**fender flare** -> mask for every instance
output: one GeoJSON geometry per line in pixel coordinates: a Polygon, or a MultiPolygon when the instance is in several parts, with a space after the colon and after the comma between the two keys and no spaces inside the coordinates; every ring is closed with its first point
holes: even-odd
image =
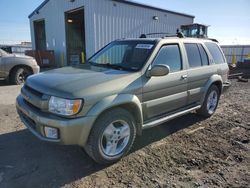
{"type": "Polygon", "coordinates": [[[86,115],[87,116],[92,116],[96,117],[95,121],[102,113],[113,108],[120,107],[124,108],[129,109],[130,106],[134,107],[132,111],[132,115],[135,116],[136,120],[137,135],[138,133],[139,135],[142,133],[143,115],[141,103],[137,96],[130,94],[116,94],[118,95],[114,95],[103,98],[102,100],[98,102],[90,109],[86,115]]]}
{"type": "Polygon", "coordinates": [[[202,96],[201,99],[201,104],[203,104],[207,93],[209,88],[210,88],[212,84],[217,83],[219,83],[219,89],[221,93],[222,91],[222,87],[223,81],[221,76],[217,74],[212,76],[211,76],[205,85],[203,91],[204,91],[202,96]]]}

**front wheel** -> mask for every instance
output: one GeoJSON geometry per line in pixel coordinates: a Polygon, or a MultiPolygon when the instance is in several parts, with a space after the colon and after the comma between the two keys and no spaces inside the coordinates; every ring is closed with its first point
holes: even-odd
{"type": "Polygon", "coordinates": [[[205,117],[209,117],[213,115],[215,112],[217,108],[220,96],[220,93],[218,87],[214,85],[212,85],[209,89],[207,93],[204,101],[202,107],[196,112],[199,114],[205,117]]]}
{"type": "Polygon", "coordinates": [[[136,136],[136,131],[135,122],[134,118],[128,111],[121,108],[116,109],[112,110],[105,113],[97,120],[94,126],[91,131],[85,150],[97,163],[106,164],[114,163],[120,159],[125,155],[126,155],[131,148],[136,136]]]}

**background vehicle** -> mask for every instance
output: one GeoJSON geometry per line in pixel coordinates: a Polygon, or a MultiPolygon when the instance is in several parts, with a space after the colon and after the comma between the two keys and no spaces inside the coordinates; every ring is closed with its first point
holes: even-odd
{"type": "Polygon", "coordinates": [[[10,54],[1,49],[0,50],[0,79],[7,79],[13,84],[15,84],[20,85],[18,84],[23,84],[26,79],[29,75],[38,73],[40,69],[40,68],[37,64],[35,59],[31,57],[27,56],[19,56],[12,54],[10,54]]]}
{"type": "Polygon", "coordinates": [[[186,37],[201,38],[208,38],[208,28],[209,26],[201,24],[195,23],[194,24],[184,25],[181,26],[181,30],[186,37]]]}
{"type": "Polygon", "coordinates": [[[114,41],[95,54],[85,65],[68,67],[50,71],[28,78],[17,100],[17,110],[22,120],[32,133],[42,140],[66,144],[76,144],[84,147],[87,153],[98,163],[112,163],[118,160],[130,150],[137,135],[141,135],[143,129],[150,128],[157,125],[195,110],[200,114],[208,118],[215,113],[221,93],[230,85],[227,81],[228,67],[224,56],[218,44],[210,40],[184,38],[170,37],[172,38],[142,39],[128,39],[114,41]]]}

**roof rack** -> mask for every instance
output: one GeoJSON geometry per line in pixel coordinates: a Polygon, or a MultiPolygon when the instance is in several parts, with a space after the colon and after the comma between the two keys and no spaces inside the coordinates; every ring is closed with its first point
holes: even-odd
{"type": "MultiPolygon", "coordinates": [[[[159,33],[148,33],[148,34],[141,34],[141,36],[139,38],[147,38],[147,36],[151,36],[151,35],[158,35],[158,34],[165,35],[162,38],[167,38],[167,37],[178,37],[178,38],[186,38],[184,34],[181,32],[178,29],[176,34],[170,34],[171,33],[159,32],[159,33]]],[[[213,39],[213,38],[196,38],[196,39],[207,39],[207,40],[211,40],[211,41],[218,43],[218,40],[217,39],[213,39]]],[[[188,38],[192,38],[192,37],[188,37],[188,38]]],[[[193,37],[194,39],[195,37],[193,37]]]]}
{"type": "Polygon", "coordinates": [[[162,34],[160,35],[165,35],[165,36],[161,38],[172,37],[185,38],[185,37],[183,33],[178,31],[176,34],[172,34],[163,32],[155,33],[142,34],[141,33],[140,38],[147,38],[147,36],[155,35],[162,34]]]}
{"type": "Polygon", "coordinates": [[[210,40],[214,42],[218,43],[220,42],[216,39],[210,38],[207,39],[210,40]]]}

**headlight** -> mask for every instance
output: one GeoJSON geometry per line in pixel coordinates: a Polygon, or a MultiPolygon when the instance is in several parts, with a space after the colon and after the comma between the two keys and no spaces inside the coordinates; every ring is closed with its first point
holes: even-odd
{"type": "Polygon", "coordinates": [[[56,114],[65,116],[69,116],[77,114],[80,110],[82,105],[82,101],[81,99],[73,100],[65,99],[52,96],[49,101],[49,111],[56,114]]]}

